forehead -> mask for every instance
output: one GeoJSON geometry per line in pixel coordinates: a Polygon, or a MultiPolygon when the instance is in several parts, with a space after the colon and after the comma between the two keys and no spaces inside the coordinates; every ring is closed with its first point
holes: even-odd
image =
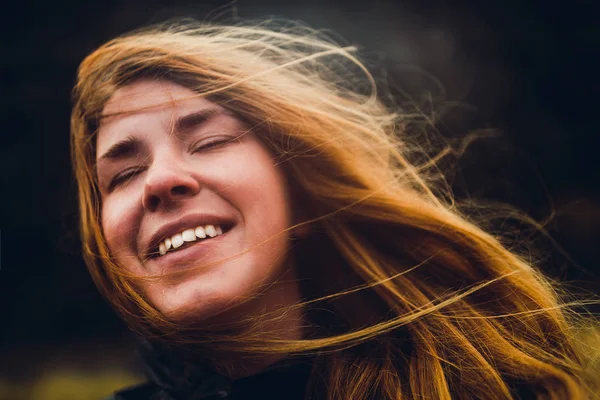
{"type": "Polygon", "coordinates": [[[169,81],[152,80],[141,80],[117,89],[105,106],[102,113],[103,116],[110,116],[116,114],[159,110],[167,108],[179,107],[191,104],[198,106],[204,104],[208,106],[212,103],[190,90],[180,85],[169,81]]]}
{"type": "Polygon", "coordinates": [[[113,95],[106,104],[102,112],[102,118],[96,140],[97,155],[112,144],[130,135],[147,129],[147,124],[163,123],[168,130],[168,125],[178,117],[187,113],[196,112],[209,108],[220,108],[220,107],[183,86],[168,81],[142,80],[117,89],[113,95]]]}

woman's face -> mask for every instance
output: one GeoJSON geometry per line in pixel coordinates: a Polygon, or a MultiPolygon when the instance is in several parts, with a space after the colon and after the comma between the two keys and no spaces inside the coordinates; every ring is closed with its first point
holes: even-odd
{"type": "MultiPolygon", "coordinates": [[[[180,270],[233,256],[290,227],[293,221],[285,176],[275,164],[272,155],[249,129],[233,114],[217,104],[197,96],[192,91],[171,82],[143,80],[118,89],[103,110],[103,115],[119,114],[103,118],[97,138],[97,171],[101,196],[101,224],[110,251],[115,263],[128,272],[146,277],[180,270]]],[[[277,236],[235,259],[210,266],[176,280],[143,280],[142,289],[150,301],[163,313],[175,319],[186,319],[183,313],[191,312],[194,319],[204,319],[222,311],[253,294],[263,285],[271,285],[281,274],[288,259],[289,235],[285,233],[277,236]]]]}

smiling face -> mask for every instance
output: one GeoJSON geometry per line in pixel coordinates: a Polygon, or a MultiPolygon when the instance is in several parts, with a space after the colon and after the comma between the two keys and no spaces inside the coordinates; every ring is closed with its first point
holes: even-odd
{"type": "Polygon", "coordinates": [[[273,156],[252,132],[231,112],[181,86],[170,82],[142,80],[118,89],[105,106],[96,144],[97,171],[101,197],[101,219],[104,235],[114,261],[126,271],[142,277],[149,277],[222,260],[259,245],[252,250],[234,259],[201,268],[174,281],[160,280],[142,281],[142,290],[150,301],[159,311],[175,320],[186,319],[191,311],[194,320],[201,320],[222,312],[269,285],[269,291],[278,290],[279,298],[297,295],[296,283],[287,276],[280,283],[278,279],[289,264],[289,233],[276,235],[291,226],[293,221],[286,179],[281,169],[274,165],[273,156]]]}

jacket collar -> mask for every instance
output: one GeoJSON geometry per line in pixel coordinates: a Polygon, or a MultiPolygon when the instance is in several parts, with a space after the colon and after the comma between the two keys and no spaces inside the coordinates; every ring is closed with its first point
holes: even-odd
{"type": "Polygon", "coordinates": [[[185,350],[162,343],[143,339],[138,346],[138,355],[143,362],[146,374],[149,380],[166,392],[174,399],[191,400],[244,399],[260,398],[265,400],[270,399],[303,399],[306,385],[310,375],[313,358],[309,357],[286,358],[270,366],[261,373],[233,381],[218,373],[205,363],[190,359],[189,354],[185,350]]]}

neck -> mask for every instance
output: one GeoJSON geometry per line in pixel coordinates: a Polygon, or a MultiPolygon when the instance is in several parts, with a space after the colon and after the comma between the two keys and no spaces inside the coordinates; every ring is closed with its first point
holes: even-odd
{"type": "MultiPolygon", "coordinates": [[[[243,345],[245,337],[258,338],[265,341],[272,340],[299,340],[303,338],[304,311],[300,308],[289,308],[302,301],[300,289],[296,276],[294,265],[276,281],[272,284],[260,295],[236,308],[237,321],[243,321],[232,330],[236,333],[232,336],[242,338],[241,342],[236,340],[231,347],[225,350],[221,348],[213,351],[209,350],[205,354],[216,371],[232,380],[254,375],[262,371],[270,365],[286,357],[290,353],[270,353],[246,350],[243,345]]],[[[214,336],[218,337],[220,333],[216,332],[214,336]]]]}

